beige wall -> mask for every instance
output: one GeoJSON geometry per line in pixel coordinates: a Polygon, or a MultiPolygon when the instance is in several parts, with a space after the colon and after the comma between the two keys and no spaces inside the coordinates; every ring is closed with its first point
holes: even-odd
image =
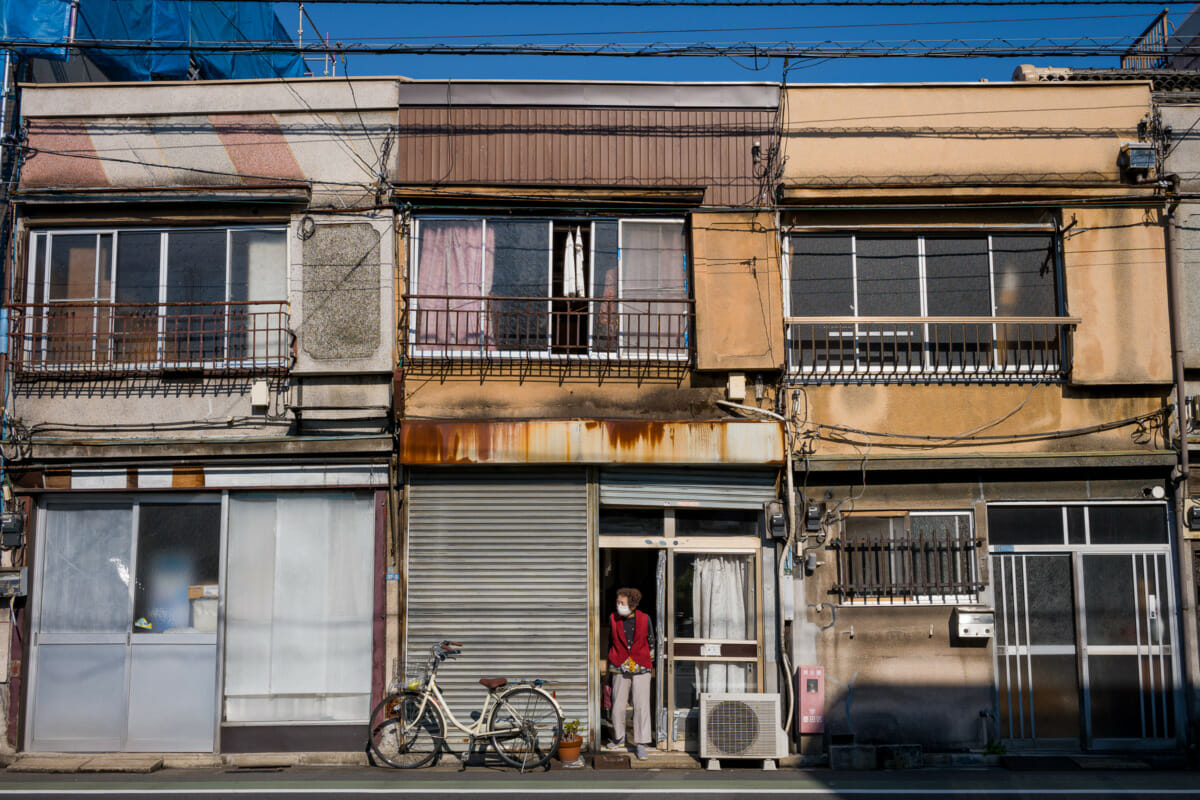
{"type": "Polygon", "coordinates": [[[1137,139],[1137,123],[1150,111],[1149,84],[1124,83],[1116,84],[975,84],[953,85],[795,86],[786,90],[784,183],[790,185],[914,185],[1015,183],[1032,185],[1110,182],[1119,181],[1117,161],[1121,141],[1137,139]]]}
{"type": "Polygon", "coordinates": [[[1107,431],[1025,442],[991,444],[981,440],[934,441],[924,442],[849,433],[844,435],[855,444],[829,440],[840,435],[830,429],[817,430],[816,424],[847,426],[865,431],[918,436],[955,436],[975,431],[978,437],[1051,433],[1091,427],[1156,412],[1168,402],[1169,387],[1128,390],[1118,395],[1051,384],[975,385],[908,384],[904,385],[830,385],[805,387],[801,427],[823,437],[814,443],[816,456],[863,455],[862,441],[872,441],[871,454],[877,456],[907,454],[938,455],[1075,453],[1097,451],[1151,452],[1169,447],[1157,429],[1130,424],[1107,431]]]}
{"type": "Polygon", "coordinates": [[[1070,226],[1063,243],[1067,315],[1082,319],[1073,337],[1073,363],[1069,381],[1082,385],[1169,383],[1172,373],[1163,234],[1157,212],[1139,208],[1119,209],[1084,209],[1064,211],[1064,226],[1070,226]]]}
{"type": "Polygon", "coordinates": [[[692,215],[693,270],[696,317],[696,355],[698,370],[776,370],[783,363],[781,278],[778,240],[774,215],[767,213],[699,213],[692,215]]]}

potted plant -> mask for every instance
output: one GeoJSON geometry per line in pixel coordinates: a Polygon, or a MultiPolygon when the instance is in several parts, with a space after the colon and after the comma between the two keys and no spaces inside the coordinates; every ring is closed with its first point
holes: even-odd
{"type": "Polygon", "coordinates": [[[558,748],[558,758],[563,764],[573,762],[579,759],[582,746],[582,738],[579,733],[581,722],[576,719],[566,721],[563,725],[562,736],[558,748]]]}

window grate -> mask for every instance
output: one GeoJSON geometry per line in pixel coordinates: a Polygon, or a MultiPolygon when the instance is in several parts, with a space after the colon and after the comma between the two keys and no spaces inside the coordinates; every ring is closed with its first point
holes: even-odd
{"type": "Polygon", "coordinates": [[[967,527],[951,524],[945,526],[923,527],[918,531],[893,530],[893,526],[874,527],[861,533],[850,532],[829,545],[837,555],[838,582],[832,589],[848,602],[870,600],[904,603],[956,599],[977,594],[984,586],[976,578],[975,561],[980,542],[967,527]]]}

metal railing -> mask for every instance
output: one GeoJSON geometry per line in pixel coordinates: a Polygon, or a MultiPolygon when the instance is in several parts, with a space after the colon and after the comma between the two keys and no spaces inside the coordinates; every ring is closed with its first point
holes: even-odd
{"type": "Polygon", "coordinates": [[[1059,379],[1069,370],[1069,335],[1079,319],[1061,317],[896,317],[787,317],[787,363],[792,380],[799,383],[841,381],[920,380],[996,382],[1059,379]]]}
{"type": "Polygon", "coordinates": [[[483,359],[487,360],[639,363],[687,363],[690,358],[693,300],[676,298],[480,297],[404,294],[401,331],[405,338],[403,350],[408,363],[483,359]]]}
{"type": "Polygon", "coordinates": [[[263,374],[285,374],[292,365],[294,337],[289,328],[288,304],[284,301],[205,303],[116,303],[90,302],[56,302],[9,306],[9,351],[11,367],[19,373],[84,376],[172,371],[233,372],[263,374]]]}
{"type": "Polygon", "coordinates": [[[1171,29],[1167,20],[1167,10],[1163,10],[1147,27],[1121,57],[1121,70],[1148,70],[1165,68],[1168,62],[1167,44],[1171,33],[1171,29]]]}
{"type": "Polygon", "coordinates": [[[828,545],[837,555],[838,583],[832,588],[846,600],[876,600],[882,602],[912,602],[919,598],[965,598],[976,594],[985,587],[976,580],[975,561],[980,541],[971,534],[946,529],[932,532],[856,536],[846,535],[828,545]]]}

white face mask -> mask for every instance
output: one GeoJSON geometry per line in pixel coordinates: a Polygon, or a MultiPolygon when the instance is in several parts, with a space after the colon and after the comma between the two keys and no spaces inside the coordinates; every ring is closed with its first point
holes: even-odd
{"type": "Polygon", "coordinates": [[[617,613],[621,616],[625,617],[630,615],[631,611],[627,605],[621,604],[617,604],[617,613]]]}

